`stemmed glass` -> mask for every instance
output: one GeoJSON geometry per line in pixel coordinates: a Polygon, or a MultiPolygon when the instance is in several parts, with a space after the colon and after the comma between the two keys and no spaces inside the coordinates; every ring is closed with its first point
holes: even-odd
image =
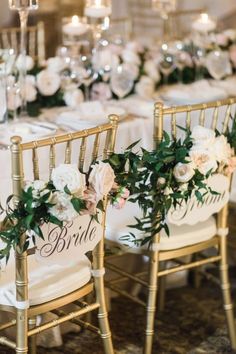
{"type": "Polygon", "coordinates": [[[76,68],[74,68],[74,73],[76,76],[78,84],[82,84],[84,85],[85,101],[89,101],[90,97],[90,87],[93,82],[98,78],[98,74],[95,70],[93,66],[92,61],[90,56],[83,55],[79,60],[78,64],[76,68]]]}
{"type": "Polygon", "coordinates": [[[112,90],[119,98],[120,99],[124,97],[132,90],[134,83],[134,81],[131,73],[125,69],[120,64],[115,71],[112,71],[111,78],[111,82],[110,80],[112,90]]]}
{"type": "Polygon", "coordinates": [[[167,51],[164,51],[161,56],[159,63],[159,68],[164,78],[164,84],[167,85],[168,83],[168,79],[169,75],[173,72],[176,66],[176,60],[173,54],[167,51]]]}
{"type": "Polygon", "coordinates": [[[22,98],[21,115],[26,115],[27,110],[26,109],[27,101],[26,103],[26,98],[24,93],[24,89],[27,71],[26,73],[26,51],[27,45],[26,40],[27,30],[27,26],[29,11],[38,9],[38,0],[9,0],[9,8],[12,10],[17,10],[19,14],[20,20],[21,33],[20,40],[20,52],[22,64],[20,69],[19,76],[19,80],[22,98]]]}
{"type": "Polygon", "coordinates": [[[193,57],[193,61],[195,65],[195,79],[198,80],[202,79],[203,77],[203,68],[205,63],[206,57],[206,51],[204,48],[196,47],[194,48],[193,57]]]}

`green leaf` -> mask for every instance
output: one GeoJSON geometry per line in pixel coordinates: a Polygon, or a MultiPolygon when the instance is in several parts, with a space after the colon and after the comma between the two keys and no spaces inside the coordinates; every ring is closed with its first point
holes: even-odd
{"type": "Polygon", "coordinates": [[[64,187],[64,192],[69,195],[72,195],[70,190],[69,189],[67,185],[64,187]]]}
{"type": "Polygon", "coordinates": [[[73,206],[76,211],[76,212],[80,214],[81,211],[86,209],[85,203],[86,202],[78,198],[76,198],[75,197],[71,199],[71,202],[73,206]]]}

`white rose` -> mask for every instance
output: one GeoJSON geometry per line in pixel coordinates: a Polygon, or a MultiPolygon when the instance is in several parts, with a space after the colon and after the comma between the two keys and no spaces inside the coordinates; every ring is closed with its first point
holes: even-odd
{"type": "Polygon", "coordinates": [[[81,173],[80,172],[75,164],[62,164],[57,167],[53,169],[51,178],[53,183],[53,184],[58,191],[60,191],[64,192],[64,189],[67,185],[67,187],[70,191],[72,194],[76,194],[77,197],[82,196],[84,191],[86,188],[85,180],[85,176],[81,173]]]}
{"type": "Polygon", "coordinates": [[[32,102],[36,100],[37,96],[37,91],[35,87],[31,84],[26,82],[25,85],[24,90],[25,91],[21,93],[24,95],[24,96],[27,102],[32,102]]]}
{"type": "Polygon", "coordinates": [[[20,54],[17,59],[16,62],[16,67],[19,71],[23,69],[25,65],[26,67],[26,71],[28,71],[32,70],[34,66],[34,62],[33,58],[27,55],[26,54],[25,63],[24,61],[24,57],[20,54]]]}
{"type": "Polygon", "coordinates": [[[189,155],[191,160],[195,165],[198,170],[204,175],[206,175],[211,169],[213,173],[217,168],[218,167],[216,159],[214,153],[206,149],[202,148],[198,146],[193,146],[189,153],[189,155]]]}
{"type": "Polygon", "coordinates": [[[139,67],[137,65],[128,63],[124,63],[123,62],[122,67],[125,71],[128,71],[131,75],[131,76],[134,81],[138,78],[139,74],[139,67]]]}
{"type": "Polygon", "coordinates": [[[135,92],[141,97],[147,99],[152,97],[155,91],[155,84],[153,80],[147,76],[143,76],[139,79],[141,80],[135,85],[135,92]]]}
{"type": "Polygon", "coordinates": [[[183,183],[187,183],[190,179],[191,180],[195,173],[193,166],[191,163],[185,163],[187,164],[181,163],[177,163],[174,169],[173,173],[175,178],[177,182],[183,183]]]}
{"type": "Polygon", "coordinates": [[[105,163],[101,161],[98,161],[100,162],[92,166],[92,169],[89,178],[89,183],[96,193],[97,197],[97,201],[101,200],[105,196],[109,193],[112,188],[113,184],[114,184],[115,176],[114,172],[109,163],[105,163]]]}
{"type": "Polygon", "coordinates": [[[149,77],[151,78],[157,83],[161,80],[161,76],[156,64],[153,60],[147,60],[144,65],[144,70],[149,77]]]}
{"type": "Polygon", "coordinates": [[[32,182],[29,181],[25,182],[24,190],[27,192],[29,188],[32,188],[32,197],[36,199],[40,197],[42,192],[45,188],[46,187],[46,183],[44,181],[40,180],[36,180],[32,182]]]}
{"type": "Polygon", "coordinates": [[[37,76],[37,86],[38,88],[40,93],[45,96],[51,96],[53,95],[59,90],[61,82],[60,76],[57,73],[51,72],[47,70],[42,70],[37,76]]]}
{"type": "Polygon", "coordinates": [[[65,69],[67,65],[66,66],[65,60],[59,57],[52,57],[47,60],[47,70],[57,73],[59,73],[65,69]]]}
{"type": "Polygon", "coordinates": [[[223,135],[219,135],[221,136],[216,137],[215,141],[211,148],[212,153],[214,153],[216,160],[220,163],[222,163],[227,164],[229,159],[231,156],[231,149],[230,145],[227,141],[227,138],[223,135]]]}
{"type": "Polygon", "coordinates": [[[93,66],[96,71],[99,71],[104,69],[108,71],[109,71],[116,68],[119,64],[120,61],[118,56],[112,52],[109,48],[95,52],[92,59],[93,66]]]}
{"type": "Polygon", "coordinates": [[[141,63],[140,57],[134,52],[133,51],[128,49],[124,49],[122,52],[122,58],[125,63],[127,63],[134,64],[139,66],[141,63]]]}
{"type": "Polygon", "coordinates": [[[202,126],[199,125],[194,127],[191,134],[191,138],[192,138],[195,145],[199,145],[202,147],[209,147],[214,143],[215,137],[215,132],[211,129],[206,128],[202,126]]]}
{"type": "Polygon", "coordinates": [[[52,201],[51,201],[54,205],[53,207],[49,208],[49,213],[57,218],[61,221],[65,221],[69,222],[74,219],[78,215],[71,202],[71,198],[68,194],[61,192],[55,192],[52,197],[52,201]]]}
{"type": "Polygon", "coordinates": [[[67,89],[64,93],[63,98],[67,106],[74,108],[78,107],[84,100],[84,96],[82,90],[76,88],[74,89],[67,89]]]}

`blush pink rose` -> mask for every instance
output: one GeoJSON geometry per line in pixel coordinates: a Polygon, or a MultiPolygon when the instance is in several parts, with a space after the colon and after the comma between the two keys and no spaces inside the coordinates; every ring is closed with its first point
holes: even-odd
{"type": "Polygon", "coordinates": [[[92,169],[89,177],[89,181],[90,187],[94,190],[96,194],[96,198],[97,202],[103,199],[103,197],[108,195],[108,194],[111,190],[113,186],[115,178],[115,175],[113,170],[109,163],[105,163],[101,161],[98,161],[100,162],[92,166],[92,169]]]}
{"type": "Polygon", "coordinates": [[[122,209],[124,206],[126,202],[126,200],[124,198],[120,197],[118,198],[117,198],[115,202],[114,201],[113,206],[117,209],[122,209]]]}
{"type": "Polygon", "coordinates": [[[97,211],[96,207],[97,205],[97,196],[94,190],[90,189],[86,189],[88,190],[85,190],[83,198],[85,200],[86,206],[87,209],[83,211],[83,215],[89,214],[90,215],[95,215],[97,211]]]}
{"type": "Polygon", "coordinates": [[[236,156],[232,156],[234,157],[229,158],[228,163],[228,165],[225,170],[226,175],[229,175],[233,173],[236,169],[236,156]]]}
{"type": "Polygon", "coordinates": [[[122,198],[127,199],[129,197],[130,193],[128,189],[126,188],[122,188],[120,195],[122,198]]]}

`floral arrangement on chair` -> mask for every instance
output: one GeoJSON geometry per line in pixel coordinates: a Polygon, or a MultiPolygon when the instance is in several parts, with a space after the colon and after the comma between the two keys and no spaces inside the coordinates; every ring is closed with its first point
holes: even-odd
{"type": "Polygon", "coordinates": [[[2,230],[0,232],[0,237],[6,246],[4,249],[0,250],[0,259],[5,258],[8,260],[11,248],[20,245],[20,238],[24,233],[27,237],[23,247],[24,252],[29,246],[29,239],[31,236],[35,244],[35,237],[44,238],[40,227],[43,223],[52,223],[62,227],[64,222],[70,222],[79,215],[83,215],[87,214],[98,221],[97,214],[99,210],[104,210],[103,202],[105,197],[108,197],[115,208],[120,208],[124,206],[126,200],[129,196],[129,189],[126,188],[125,183],[119,184],[115,183],[117,178],[113,169],[108,161],[100,161],[92,164],[89,173],[85,174],[79,171],[76,165],[70,164],[62,164],[52,170],[51,181],[47,182],[40,180],[36,180],[32,182],[26,182],[20,198],[16,208],[11,208],[10,203],[13,196],[8,198],[8,207],[6,211],[6,216],[2,230]]]}
{"type": "Polygon", "coordinates": [[[137,185],[136,196],[132,196],[129,200],[133,202],[138,202],[142,210],[144,215],[142,219],[135,218],[136,224],[128,226],[138,230],[143,234],[143,238],[138,239],[131,231],[129,235],[122,236],[123,241],[131,240],[136,244],[144,244],[151,241],[153,236],[164,229],[169,236],[169,231],[167,221],[167,216],[170,209],[181,205],[181,203],[187,202],[194,194],[198,202],[203,203],[206,195],[210,194],[217,195],[217,191],[212,190],[208,183],[208,178],[217,173],[229,176],[233,173],[236,168],[235,144],[236,140],[236,120],[234,119],[232,130],[225,135],[222,135],[210,129],[200,126],[195,126],[191,132],[187,131],[186,138],[182,141],[178,139],[171,140],[170,136],[165,132],[162,141],[155,151],[149,152],[143,149],[142,159],[139,170],[139,182],[137,185]]]}

